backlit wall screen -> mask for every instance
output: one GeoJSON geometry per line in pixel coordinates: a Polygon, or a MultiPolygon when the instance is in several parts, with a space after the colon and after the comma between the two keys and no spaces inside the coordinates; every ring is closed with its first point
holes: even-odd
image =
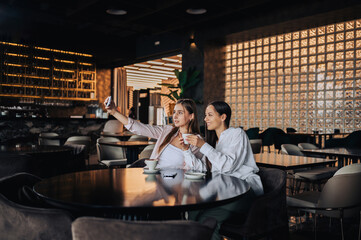
{"type": "Polygon", "coordinates": [[[361,20],[346,22],[300,31],[244,42],[232,43],[226,46],[226,100],[231,106],[233,112],[232,125],[246,128],[257,127],[264,129],[268,127],[276,127],[284,129],[288,127],[294,127],[299,131],[310,132],[315,129],[324,132],[333,132],[335,128],[348,132],[361,129],[361,20]]]}

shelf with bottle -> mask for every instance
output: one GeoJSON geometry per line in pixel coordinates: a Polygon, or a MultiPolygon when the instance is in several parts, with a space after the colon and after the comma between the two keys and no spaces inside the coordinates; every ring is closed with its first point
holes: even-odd
{"type": "Polygon", "coordinates": [[[62,99],[67,98],[74,101],[89,101],[95,98],[96,92],[96,69],[92,55],[74,52],[20,44],[0,41],[0,66],[1,70],[0,77],[0,96],[25,97],[60,98],[62,99]]]}

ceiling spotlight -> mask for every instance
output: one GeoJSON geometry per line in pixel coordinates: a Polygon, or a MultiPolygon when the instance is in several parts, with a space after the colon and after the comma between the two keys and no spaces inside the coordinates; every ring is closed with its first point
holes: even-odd
{"type": "Polygon", "coordinates": [[[206,9],[202,8],[188,8],[186,11],[188,14],[197,15],[205,14],[207,11],[206,9]]]}
{"type": "Polygon", "coordinates": [[[111,15],[123,15],[127,14],[127,11],[120,9],[107,9],[106,12],[107,13],[111,15]]]}

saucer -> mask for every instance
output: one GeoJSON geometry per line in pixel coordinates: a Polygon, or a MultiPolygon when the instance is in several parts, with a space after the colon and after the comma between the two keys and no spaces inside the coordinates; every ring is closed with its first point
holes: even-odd
{"type": "Polygon", "coordinates": [[[199,180],[205,177],[206,174],[201,172],[186,172],[185,174],[185,178],[192,180],[199,180]]]}
{"type": "Polygon", "coordinates": [[[154,174],[159,172],[161,170],[158,168],[156,168],[152,170],[150,170],[146,167],[143,168],[144,172],[144,173],[149,174],[154,174]]]}

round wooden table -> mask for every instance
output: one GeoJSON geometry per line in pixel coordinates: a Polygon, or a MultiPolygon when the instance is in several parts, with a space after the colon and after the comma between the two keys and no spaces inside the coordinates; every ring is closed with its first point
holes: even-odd
{"type": "Polygon", "coordinates": [[[184,177],[184,170],[178,169],[165,169],[156,174],[145,174],[142,168],[127,168],[123,169],[110,169],[87,171],[72,173],[58,176],[43,180],[34,186],[34,191],[49,204],[72,211],[77,215],[110,216],[126,214],[138,215],[138,219],[151,219],[153,218],[164,219],[175,214],[179,214],[185,211],[219,206],[239,199],[242,195],[249,191],[250,187],[246,181],[230,176],[219,174],[212,174],[200,180],[189,180],[184,177]],[[168,176],[176,174],[174,178],[168,176]]]}
{"type": "Polygon", "coordinates": [[[74,152],[72,148],[60,146],[28,145],[0,145],[0,176],[5,176],[20,172],[28,172],[44,178],[53,176],[72,171],[79,171],[80,169],[74,168],[75,164],[72,152],[74,152]]]}

